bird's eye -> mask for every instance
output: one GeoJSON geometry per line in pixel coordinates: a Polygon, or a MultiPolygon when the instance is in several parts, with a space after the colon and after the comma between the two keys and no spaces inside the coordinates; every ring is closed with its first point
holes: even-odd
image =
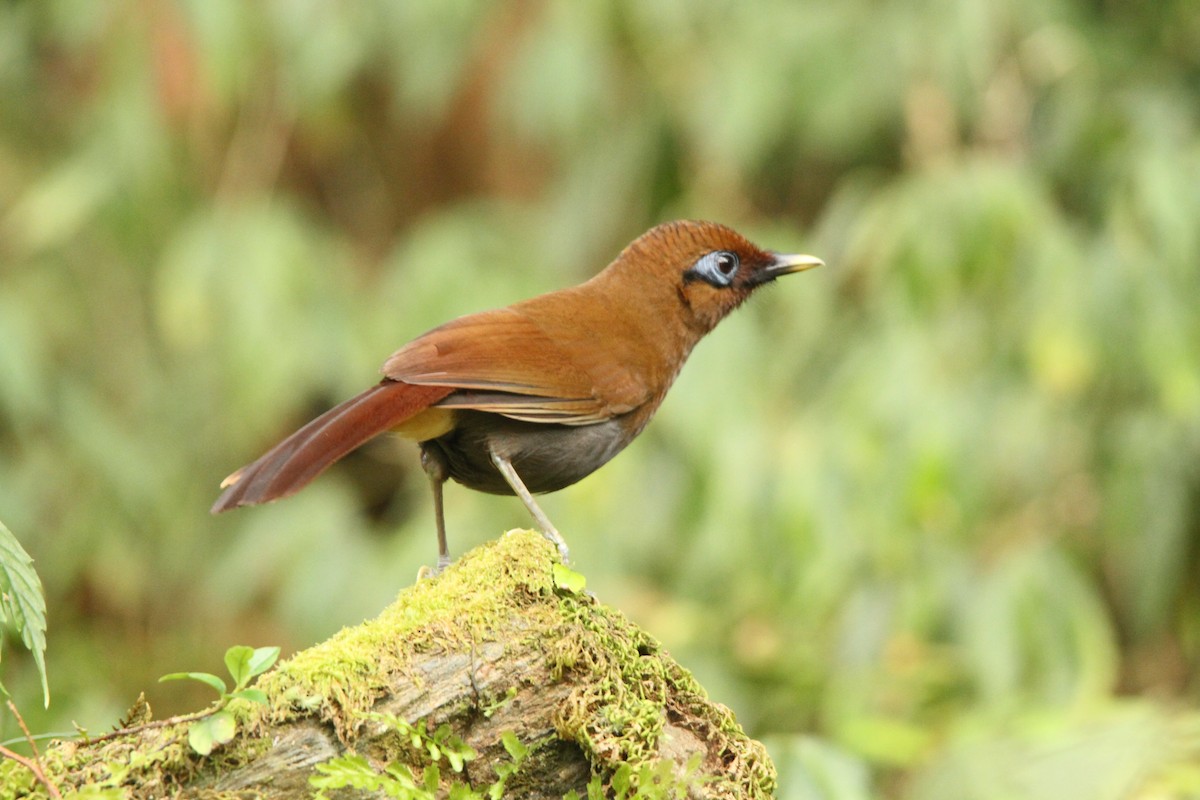
{"type": "Polygon", "coordinates": [[[740,265],[740,259],[736,253],[729,251],[715,251],[703,255],[688,271],[684,277],[692,279],[701,279],[716,287],[725,287],[730,285],[737,272],[740,265]]]}

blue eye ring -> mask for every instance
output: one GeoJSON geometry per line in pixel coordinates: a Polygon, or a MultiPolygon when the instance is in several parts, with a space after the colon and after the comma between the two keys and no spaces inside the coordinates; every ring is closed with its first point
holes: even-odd
{"type": "Polygon", "coordinates": [[[721,250],[707,253],[699,259],[695,263],[688,271],[685,277],[693,279],[701,279],[716,287],[726,287],[731,285],[740,267],[740,257],[732,251],[721,250]]]}

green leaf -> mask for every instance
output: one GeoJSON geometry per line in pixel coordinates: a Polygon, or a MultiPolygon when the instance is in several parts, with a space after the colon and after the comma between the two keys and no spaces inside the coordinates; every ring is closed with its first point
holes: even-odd
{"type": "Polygon", "coordinates": [[[225,664],[234,682],[236,688],[243,688],[251,678],[250,661],[254,653],[253,648],[243,645],[237,645],[229,648],[226,652],[224,658],[225,664]]]}
{"type": "Polygon", "coordinates": [[[560,563],[555,563],[552,567],[552,575],[556,588],[574,594],[581,594],[586,588],[586,577],[560,563]]]}
{"type": "Polygon", "coordinates": [[[201,755],[209,755],[217,744],[224,744],[232,740],[236,732],[236,722],[232,714],[227,711],[218,711],[211,716],[193,723],[188,732],[188,741],[193,750],[201,755]]]}
{"type": "Polygon", "coordinates": [[[223,710],[217,712],[203,722],[208,724],[213,741],[219,744],[224,744],[232,740],[236,732],[236,720],[230,712],[223,710]]]}
{"type": "Polygon", "coordinates": [[[485,718],[490,719],[495,713],[513,700],[517,696],[517,691],[516,687],[510,687],[503,696],[479,709],[485,718]]]}
{"type": "Polygon", "coordinates": [[[615,771],[611,779],[611,784],[614,794],[618,797],[622,797],[627,796],[632,787],[632,768],[626,763],[622,763],[615,771]]]}
{"type": "Polygon", "coordinates": [[[33,566],[32,559],[5,525],[0,521],[0,623],[10,622],[32,654],[41,678],[45,707],[49,705],[49,689],[44,657],[46,646],[45,632],[47,627],[44,594],[40,580],[33,566]]]}
{"type": "Polygon", "coordinates": [[[252,702],[264,705],[268,704],[268,697],[262,690],[250,688],[237,691],[230,694],[230,698],[240,698],[252,702]]]}
{"type": "Polygon", "coordinates": [[[520,764],[529,754],[529,750],[512,731],[505,731],[501,736],[501,742],[511,758],[516,764],[520,764]]]}
{"type": "Polygon", "coordinates": [[[188,743],[193,750],[200,755],[205,756],[210,754],[213,748],[214,744],[211,731],[208,725],[206,724],[207,720],[202,720],[190,726],[188,733],[188,743]]]}
{"type": "Polygon", "coordinates": [[[436,764],[431,764],[424,768],[423,781],[425,790],[432,796],[436,796],[437,791],[440,783],[440,771],[436,764]]]}
{"type": "Polygon", "coordinates": [[[504,792],[507,782],[511,776],[517,772],[521,764],[528,755],[529,750],[512,731],[505,731],[501,736],[501,741],[511,759],[511,763],[498,763],[494,767],[498,779],[489,786],[487,795],[490,800],[499,800],[504,796],[504,792]]]}
{"type": "Polygon", "coordinates": [[[316,774],[309,778],[310,786],[321,789],[338,789],[348,787],[367,789],[377,785],[381,776],[371,767],[365,758],[359,755],[343,755],[315,765],[316,774]]]}
{"type": "Polygon", "coordinates": [[[223,695],[227,692],[227,687],[225,681],[219,677],[213,674],[204,672],[178,672],[168,674],[159,678],[159,682],[188,679],[198,681],[207,684],[223,695]]]}
{"type": "Polygon", "coordinates": [[[444,757],[455,772],[461,772],[466,761],[474,760],[477,756],[476,751],[459,737],[448,724],[442,724],[433,733],[431,743],[427,744],[432,760],[437,761],[440,755],[444,757]],[[436,749],[439,754],[435,754],[436,749]]]}
{"type": "Polygon", "coordinates": [[[396,797],[406,797],[417,794],[418,788],[415,777],[409,767],[403,764],[393,763],[386,767],[384,774],[378,775],[385,792],[396,797]],[[400,794],[397,789],[410,794],[400,794]]]}
{"type": "Polygon", "coordinates": [[[276,663],[281,651],[278,646],[256,648],[249,660],[250,677],[255,677],[267,671],[276,663]]]}

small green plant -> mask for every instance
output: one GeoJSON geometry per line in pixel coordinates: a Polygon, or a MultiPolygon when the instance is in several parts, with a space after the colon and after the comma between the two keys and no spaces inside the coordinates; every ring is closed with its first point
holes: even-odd
{"type": "MultiPolygon", "coordinates": [[[[32,559],[4,523],[0,521],[0,625],[11,625],[31,652],[41,678],[44,704],[48,707],[50,697],[44,656],[46,647],[46,607],[41,582],[33,566],[32,559]]],[[[7,692],[0,682],[0,692],[7,698],[7,692]]]]}
{"type": "Polygon", "coordinates": [[[455,773],[461,772],[467,762],[476,758],[478,754],[445,724],[428,733],[424,719],[414,725],[393,715],[371,713],[365,718],[383,722],[391,727],[415,749],[422,751],[431,762],[423,768],[419,779],[407,765],[393,762],[381,769],[375,769],[362,755],[346,754],[317,765],[317,774],[310,778],[310,786],[317,790],[313,797],[317,800],[327,800],[326,792],[346,788],[380,793],[396,800],[436,800],[444,796],[452,800],[500,800],[508,781],[519,770],[530,751],[512,732],[505,732],[500,739],[511,760],[496,766],[497,780],[481,791],[461,782],[453,782],[445,792],[441,788],[442,771],[440,765],[443,761],[455,773]]]}
{"type": "MultiPolygon", "coordinates": [[[[44,705],[48,707],[50,698],[45,660],[46,638],[46,606],[41,581],[33,567],[32,559],[4,523],[0,521],[0,628],[11,625],[32,654],[41,679],[44,705]]],[[[0,744],[0,757],[12,760],[26,767],[46,789],[51,798],[60,798],[61,794],[52,780],[47,776],[34,738],[30,733],[19,711],[0,681],[0,693],[5,699],[8,708],[19,724],[31,751],[31,757],[23,756],[0,744]]],[[[0,636],[0,647],[4,637],[0,636]]]]}
{"type": "Polygon", "coordinates": [[[426,720],[421,720],[415,725],[393,714],[371,712],[363,715],[364,719],[380,722],[393,729],[415,749],[425,751],[430,761],[435,765],[444,758],[454,772],[461,772],[466,762],[470,761],[477,757],[477,753],[458,736],[447,724],[443,724],[431,733],[426,731],[426,720]]]}
{"type": "Polygon", "coordinates": [[[220,694],[215,706],[201,717],[190,723],[188,730],[188,741],[193,750],[200,755],[208,755],[217,744],[224,744],[231,740],[236,732],[236,720],[226,707],[232,700],[241,699],[266,705],[267,698],[261,690],[247,687],[252,680],[272,667],[280,654],[280,647],[251,648],[243,645],[230,647],[226,652],[224,660],[233,682],[232,690],[220,676],[204,672],[180,672],[161,676],[160,682],[186,679],[199,681],[213,688],[220,694]]]}
{"type": "MultiPolygon", "coordinates": [[[[360,791],[381,793],[386,796],[400,800],[434,800],[440,780],[440,772],[436,765],[427,766],[419,783],[409,768],[401,764],[390,764],[381,771],[377,770],[362,756],[355,754],[346,754],[332,759],[316,766],[318,774],[310,777],[309,784],[317,790],[314,796],[315,800],[327,800],[326,790],[350,788],[360,791]]],[[[451,797],[457,800],[462,796],[451,793],[451,797]]]]}
{"type": "Polygon", "coordinates": [[[680,775],[674,762],[663,760],[653,763],[644,763],[635,768],[628,764],[622,764],[613,773],[606,788],[600,776],[594,776],[586,788],[586,794],[584,798],[572,789],[563,800],[685,800],[696,785],[705,780],[697,775],[700,764],[700,755],[691,756],[680,775]]]}
{"type": "Polygon", "coordinates": [[[529,754],[529,748],[522,743],[512,731],[505,731],[501,736],[501,741],[511,759],[509,763],[496,765],[495,769],[498,777],[496,781],[488,787],[487,800],[499,800],[503,795],[504,789],[510,777],[516,773],[529,754]]]}
{"type": "Polygon", "coordinates": [[[504,694],[488,702],[482,702],[479,711],[484,717],[489,719],[501,709],[508,705],[517,695],[517,688],[514,686],[508,688],[504,694]]]}

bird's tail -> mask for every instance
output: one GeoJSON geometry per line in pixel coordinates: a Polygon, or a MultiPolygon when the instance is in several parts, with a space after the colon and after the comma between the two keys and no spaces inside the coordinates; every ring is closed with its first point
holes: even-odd
{"type": "Polygon", "coordinates": [[[450,387],[420,386],[386,379],[379,384],[329,410],[292,434],[257,460],[228,476],[220,485],[225,489],[210,510],[215,514],[240,506],[260,504],[291,495],[301,489],[337,460],[375,436],[401,425],[453,391],[450,387]]]}

